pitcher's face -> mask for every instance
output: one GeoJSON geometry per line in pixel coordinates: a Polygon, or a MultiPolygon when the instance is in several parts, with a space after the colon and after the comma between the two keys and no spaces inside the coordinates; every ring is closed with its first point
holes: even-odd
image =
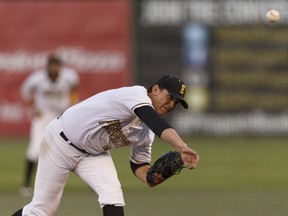
{"type": "Polygon", "coordinates": [[[179,104],[179,100],[173,98],[167,90],[168,89],[161,88],[157,85],[154,85],[152,89],[151,95],[150,97],[152,101],[152,104],[155,109],[155,110],[159,115],[163,116],[170,112],[179,104]]]}

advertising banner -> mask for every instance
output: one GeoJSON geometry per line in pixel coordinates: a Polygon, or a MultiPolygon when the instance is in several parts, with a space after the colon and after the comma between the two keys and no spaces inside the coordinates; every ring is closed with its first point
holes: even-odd
{"type": "Polygon", "coordinates": [[[0,2],[0,118],[0,136],[26,136],[29,131],[29,116],[20,95],[20,87],[23,81],[29,74],[45,65],[48,54],[55,53],[62,59],[64,63],[77,71],[80,77],[79,95],[82,100],[100,91],[129,84],[132,82],[131,61],[131,23],[131,6],[129,1],[110,0],[112,1],[11,1],[0,2]]]}

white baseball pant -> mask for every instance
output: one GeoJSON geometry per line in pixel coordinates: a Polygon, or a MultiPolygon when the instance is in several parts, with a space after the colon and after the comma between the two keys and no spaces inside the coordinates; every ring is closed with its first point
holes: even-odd
{"type": "Polygon", "coordinates": [[[109,205],[124,206],[125,204],[121,187],[114,164],[109,152],[105,152],[101,154],[97,155],[86,154],[81,152],[63,140],[59,134],[61,133],[62,129],[60,122],[56,118],[48,125],[42,142],[40,156],[37,171],[33,198],[31,202],[23,208],[23,216],[41,216],[50,216],[54,215],[60,203],[65,184],[69,176],[70,171],[72,171],[88,184],[99,196],[98,200],[101,208],[105,205],[109,205]]]}
{"type": "Polygon", "coordinates": [[[42,139],[44,135],[45,129],[49,123],[51,121],[58,116],[56,115],[58,114],[47,112],[46,113],[42,113],[40,114],[42,115],[33,117],[31,123],[30,135],[30,139],[28,147],[26,153],[26,157],[31,161],[35,162],[38,160],[40,153],[40,148],[42,139]]]}

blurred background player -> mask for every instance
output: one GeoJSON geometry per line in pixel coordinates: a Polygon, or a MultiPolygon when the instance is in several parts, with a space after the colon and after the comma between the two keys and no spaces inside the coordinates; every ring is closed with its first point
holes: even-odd
{"type": "Polygon", "coordinates": [[[45,128],[51,120],[62,114],[62,112],[70,106],[78,102],[78,96],[77,89],[79,82],[79,78],[75,70],[63,66],[61,59],[54,55],[48,56],[46,67],[36,71],[30,75],[28,77],[21,86],[21,94],[29,109],[31,117],[30,139],[26,154],[26,165],[23,185],[19,194],[25,197],[32,196],[32,177],[34,172],[34,168],[39,156],[41,141],[45,128]]]}

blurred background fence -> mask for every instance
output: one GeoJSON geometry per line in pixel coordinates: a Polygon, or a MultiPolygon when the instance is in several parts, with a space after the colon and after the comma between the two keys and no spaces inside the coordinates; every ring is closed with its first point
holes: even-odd
{"type": "Polygon", "coordinates": [[[288,60],[288,36],[287,21],[288,1],[278,0],[272,1],[250,0],[237,1],[233,0],[113,0],[55,1],[11,0],[0,2],[0,136],[27,137],[29,129],[29,118],[19,94],[19,86],[28,74],[44,65],[47,54],[55,52],[62,57],[64,62],[78,71],[81,79],[80,92],[80,100],[106,89],[135,84],[148,85],[163,74],[171,73],[182,77],[187,83],[187,96],[190,107],[187,112],[179,108],[176,113],[168,117],[182,134],[190,135],[286,135],[288,131],[288,60]],[[280,22],[273,24],[266,22],[265,13],[272,8],[279,10],[281,15],[280,22]]]}

